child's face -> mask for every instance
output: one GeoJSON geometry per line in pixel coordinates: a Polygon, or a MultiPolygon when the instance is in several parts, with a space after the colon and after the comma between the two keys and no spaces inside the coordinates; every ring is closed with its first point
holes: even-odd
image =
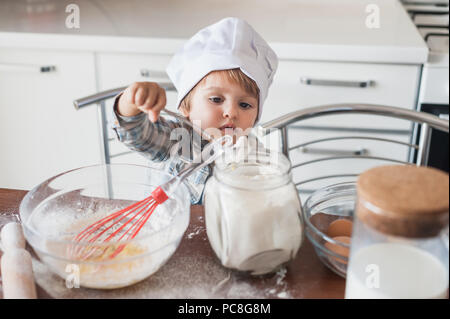
{"type": "Polygon", "coordinates": [[[196,87],[190,102],[190,112],[183,114],[189,117],[192,122],[197,121],[201,121],[201,128],[208,131],[212,129],[219,129],[222,135],[227,134],[236,134],[241,135],[238,129],[245,131],[253,126],[256,120],[258,113],[258,99],[247,92],[238,84],[231,81],[225,76],[217,72],[212,72],[196,87]]]}

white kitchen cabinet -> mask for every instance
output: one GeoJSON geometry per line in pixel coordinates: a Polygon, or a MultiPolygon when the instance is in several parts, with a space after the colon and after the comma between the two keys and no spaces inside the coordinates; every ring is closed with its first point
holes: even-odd
{"type": "MultiPolygon", "coordinates": [[[[410,109],[415,109],[420,75],[420,65],[401,65],[358,63],[320,62],[314,61],[295,61],[281,60],[264,108],[262,122],[267,121],[290,112],[306,107],[331,104],[350,103],[378,104],[405,108],[410,109]],[[358,84],[367,85],[366,87],[353,87],[358,84]],[[312,84],[301,83],[310,80],[312,84]]],[[[306,121],[308,125],[382,129],[400,129],[407,130],[411,127],[408,122],[364,115],[349,115],[341,116],[334,116],[306,121]]]]}
{"type": "Polygon", "coordinates": [[[0,48],[0,187],[22,189],[30,189],[46,179],[64,171],[83,166],[99,163],[101,158],[99,144],[96,108],[76,111],[71,102],[76,98],[94,93],[96,89],[94,55],[89,53],[47,50],[12,49],[0,48]],[[40,67],[55,67],[42,70],[51,72],[42,72],[40,67]]]}

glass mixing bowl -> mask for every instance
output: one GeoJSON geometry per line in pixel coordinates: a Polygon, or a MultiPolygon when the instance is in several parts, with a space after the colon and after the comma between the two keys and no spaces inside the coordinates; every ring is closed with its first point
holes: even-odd
{"type": "Polygon", "coordinates": [[[52,271],[67,281],[69,277],[74,283],[84,287],[103,289],[110,289],[128,286],[144,279],[156,272],[175,252],[188,226],[190,217],[190,196],[187,188],[183,183],[179,186],[172,197],[162,204],[158,206],[135,238],[125,242],[126,246],[114,259],[95,255],[91,257],[76,258],[70,253],[77,249],[82,252],[87,247],[101,250],[118,248],[118,242],[97,243],[77,242],[73,239],[82,229],[105,216],[149,196],[154,189],[171,178],[168,174],[155,169],[143,166],[123,164],[112,164],[83,167],[66,172],[51,178],[32,189],[24,198],[20,206],[20,214],[25,237],[41,260],[52,271]]]}
{"type": "Polygon", "coordinates": [[[303,211],[305,223],[305,233],[307,237],[312,244],[319,259],[330,269],[337,274],[345,278],[346,274],[348,259],[348,254],[341,252],[349,252],[350,245],[333,239],[326,234],[326,232],[330,224],[339,219],[345,219],[353,221],[354,208],[356,200],[356,184],[353,182],[348,182],[332,185],[315,191],[305,202],[303,211]]]}

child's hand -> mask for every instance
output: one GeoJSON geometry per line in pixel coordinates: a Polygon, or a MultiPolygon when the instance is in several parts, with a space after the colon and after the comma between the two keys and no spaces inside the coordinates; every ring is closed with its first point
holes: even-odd
{"type": "Polygon", "coordinates": [[[118,109],[119,114],[126,116],[133,116],[139,114],[141,111],[147,114],[149,118],[152,122],[156,122],[158,119],[160,111],[165,108],[166,102],[166,95],[165,90],[156,83],[152,82],[135,82],[125,90],[119,100],[118,109]]]}

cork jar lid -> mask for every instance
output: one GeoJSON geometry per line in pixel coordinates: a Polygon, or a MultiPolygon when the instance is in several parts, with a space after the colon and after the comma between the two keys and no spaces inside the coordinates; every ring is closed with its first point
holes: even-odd
{"type": "Polygon", "coordinates": [[[371,227],[386,234],[411,238],[417,238],[432,237],[438,235],[442,229],[448,225],[449,219],[449,175],[442,171],[432,168],[409,165],[390,165],[373,168],[363,173],[359,176],[357,183],[358,202],[356,208],[358,218],[371,227]]]}

